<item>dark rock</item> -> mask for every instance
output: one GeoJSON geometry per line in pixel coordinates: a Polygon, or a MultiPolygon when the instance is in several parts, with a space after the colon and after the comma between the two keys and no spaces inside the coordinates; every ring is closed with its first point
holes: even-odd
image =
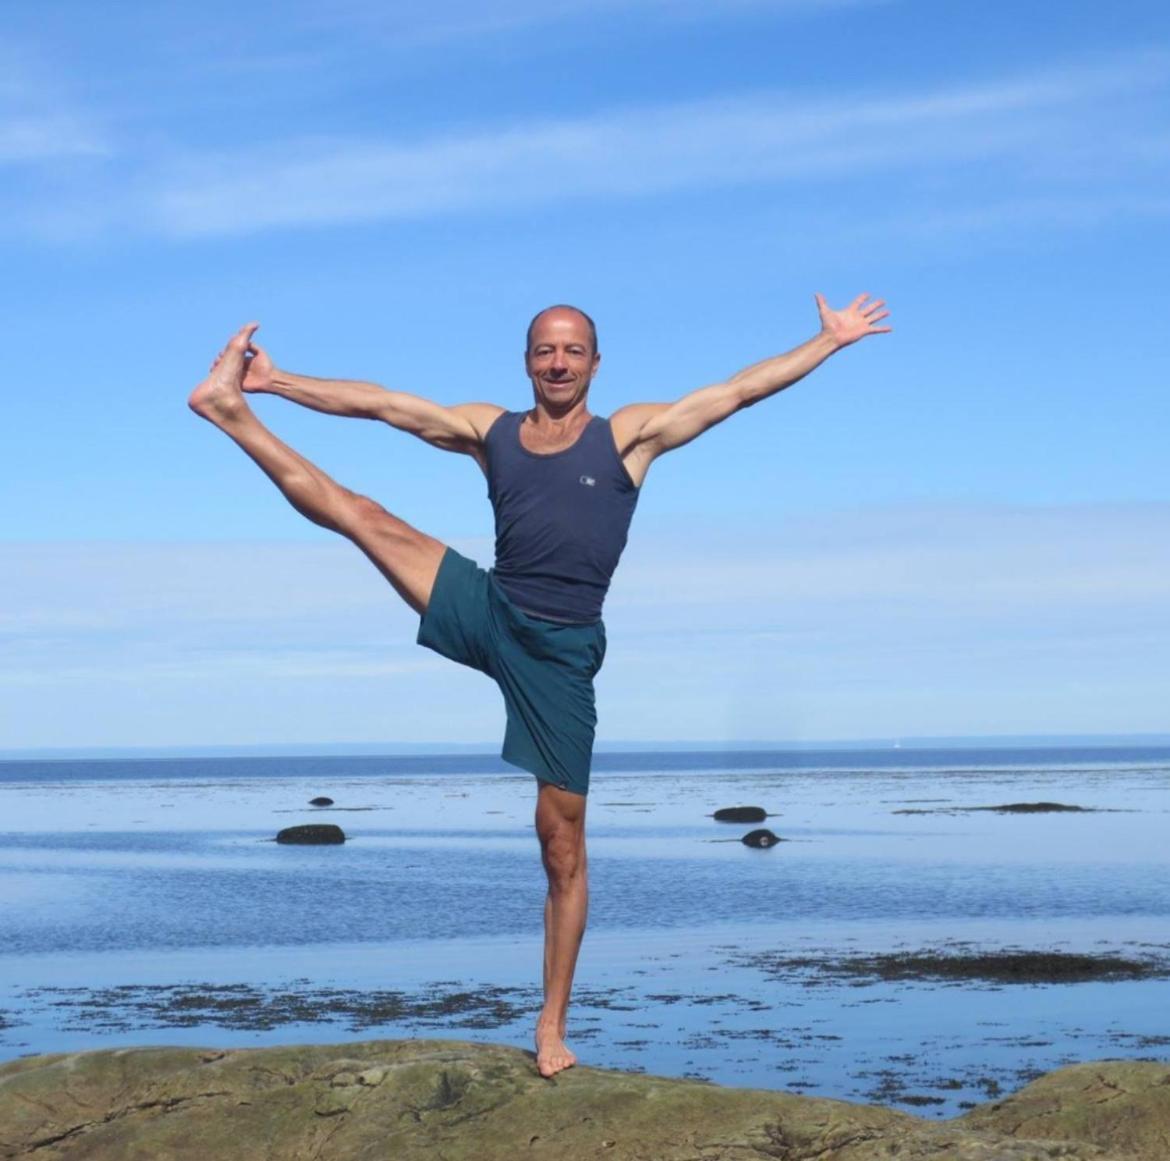
{"type": "Polygon", "coordinates": [[[1036,802],[1032,803],[1014,803],[983,807],[967,808],[972,811],[989,811],[1001,813],[1037,813],[1060,812],[1087,812],[1086,808],[1074,805],[1069,805],[1051,802],[1036,802]]]}
{"type": "Polygon", "coordinates": [[[931,809],[901,809],[891,812],[897,815],[914,815],[937,814],[953,815],[959,813],[988,812],[1012,814],[1053,813],[1088,813],[1103,812],[1103,808],[1091,808],[1051,802],[1036,802],[1032,803],[1012,803],[987,806],[950,806],[931,809]]]}
{"type": "Polygon", "coordinates": [[[319,796],[310,800],[310,805],[319,806],[329,806],[334,804],[334,800],[325,796],[319,796]]]}
{"type": "Polygon", "coordinates": [[[743,836],[741,841],[747,846],[757,848],[768,848],[780,842],[785,841],[768,829],[761,828],[749,832],[743,836]]]}
{"type": "Polygon", "coordinates": [[[276,839],[278,843],[301,844],[330,844],[345,843],[346,836],[340,827],[332,824],[308,824],[285,828],[278,832],[276,839]]]}
{"type": "Polygon", "coordinates": [[[714,814],[715,820],[728,822],[741,823],[763,822],[766,818],[768,813],[762,808],[753,806],[739,806],[717,809],[714,814]]]}

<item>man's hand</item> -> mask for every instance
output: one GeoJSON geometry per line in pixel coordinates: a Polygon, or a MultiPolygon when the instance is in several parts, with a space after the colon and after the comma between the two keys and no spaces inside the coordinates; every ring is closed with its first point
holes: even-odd
{"type": "Polygon", "coordinates": [[[815,296],[822,324],[820,333],[789,352],[758,362],[739,371],[724,382],[695,390],[672,404],[636,404],[618,410],[610,419],[620,454],[635,484],[640,484],[651,461],[662,453],[685,444],[734,413],[781,391],[812,371],[835,352],[869,334],[890,332],[892,327],[876,325],[889,314],[882,299],[867,303],[868,294],[861,294],[843,310],[833,311],[819,292],[815,296]]]}
{"type": "Polygon", "coordinates": [[[888,326],[876,326],[875,324],[889,315],[889,311],[879,311],[885,305],[882,299],[866,304],[867,294],[861,294],[846,307],[839,311],[831,310],[823,296],[817,292],[815,298],[820,316],[823,334],[832,339],[838,347],[846,346],[869,334],[890,332],[892,328],[888,326]]]}
{"type": "Polygon", "coordinates": [[[246,392],[271,392],[273,385],[274,366],[266,351],[256,343],[251,343],[248,348],[246,369],[241,388],[246,392]]]}

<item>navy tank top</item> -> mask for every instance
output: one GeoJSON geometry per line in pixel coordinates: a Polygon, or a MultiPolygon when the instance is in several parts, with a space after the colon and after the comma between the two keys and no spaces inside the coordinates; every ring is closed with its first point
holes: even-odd
{"type": "Polygon", "coordinates": [[[609,420],[593,416],[573,445],[558,452],[539,454],[522,447],[519,431],[527,412],[504,412],[494,421],[485,438],[488,491],[495,515],[496,558],[493,576],[508,598],[522,610],[538,617],[573,623],[592,623],[600,620],[603,601],[624,547],[639,493],[617,451],[609,420]]]}

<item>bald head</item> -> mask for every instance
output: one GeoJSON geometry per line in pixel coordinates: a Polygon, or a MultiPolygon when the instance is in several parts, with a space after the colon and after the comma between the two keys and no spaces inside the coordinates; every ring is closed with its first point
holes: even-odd
{"type": "Polygon", "coordinates": [[[587,324],[592,345],[592,353],[596,354],[598,350],[597,332],[595,323],[589,315],[579,308],[566,304],[556,304],[542,310],[535,315],[528,326],[526,337],[526,350],[531,352],[534,331],[538,323],[547,316],[556,312],[567,312],[576,315],[587,324]]]}

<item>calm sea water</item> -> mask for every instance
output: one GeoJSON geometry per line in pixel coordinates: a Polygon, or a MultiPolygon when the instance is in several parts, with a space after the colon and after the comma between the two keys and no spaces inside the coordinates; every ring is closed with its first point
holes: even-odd
{"type": "MultiPolygon", "coordinates": [[[[897,1103],[946,1114],[1066,1060],[1168,1054],[1170,989],[1166,980],[1030,987],[948,987],[924,981],[847,983],[774,967],[787,956],[831,963],[850,955],[967,943],[980,949],[1170,952],[1170,749],[601,754],[589,800],[591,911],[570,1038],[586,1063],[897,1103]],[[741,803],[764,805],[783,844],[762,852],[737,841],[747,828],[714,823],[714,808],[741,803]],[[1085,814],[900,813],[1040,800],[1097,808],[1085,814]]],[[[538,990],[543,881],[531,824],[534,780],[491,758],[470,756],[0,761],[0,1056],[129,1044],[243,1045],[417,1035],[488,1039],[527,1046],[538,990]],[[341,824],[349,841],[337,847],[288,847],[271,841],[279,827],[312,820],[341,824]],[[361,998],[386,992],[404,998],[401,1006],[360,1014],[361,998]],[[307,806],[319,794],[336,800],[331,810],[307,806]],[[247,1027],[240,1011],[266,1013],[247,1027]]]]}

